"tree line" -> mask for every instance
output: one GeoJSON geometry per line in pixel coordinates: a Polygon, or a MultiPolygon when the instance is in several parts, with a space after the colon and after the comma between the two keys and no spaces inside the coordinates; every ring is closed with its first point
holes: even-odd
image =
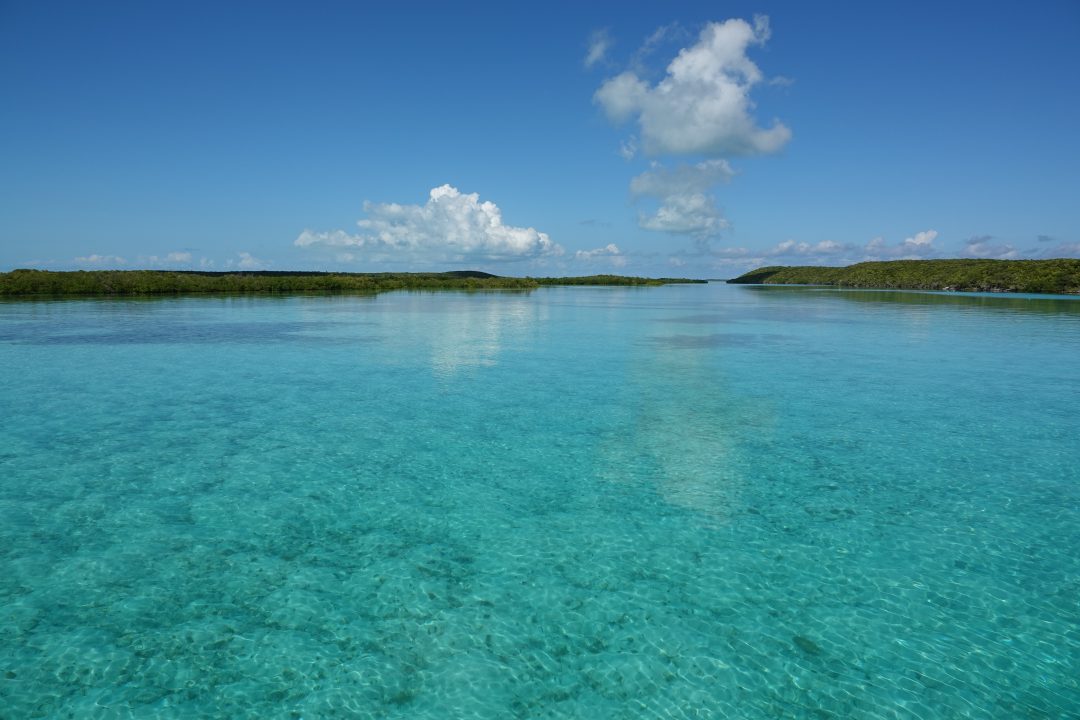
{"type": "Polygon", "coordinates": [[[0,275],[0,296],[43,296],[110,295],[116,296],[257,293],[297,294],[374,293],[391,290],[529,290],[543,286],[586,285],[652,286],[675,282],[702,282],[690,280],[666,278],[661,279],[608,275],[557,278],[503,277],[477,271],[460,271],[437,273],[347,273],[267,271],[221,272],[140,270],[54,271],[18,269],[0,275]]]}
{"type": "Polygon", "coordinates": [[[942,290],[949,291],[1080,294],[1080,259],[1012,260],[970,259],[946,259],[942,260],[903,260],[860,263],[844,267],[794,266],[774,266],[759,268],[727,281],[736,284],[797,284],[860,288],[942,290]]]}

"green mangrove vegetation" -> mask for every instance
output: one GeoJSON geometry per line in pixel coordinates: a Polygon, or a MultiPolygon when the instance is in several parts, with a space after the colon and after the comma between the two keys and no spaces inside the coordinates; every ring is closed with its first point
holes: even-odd
{"type": "Polygon", "coordinates": [[[737,284],[783,284],[820,285],[854,288],[941,290],[947,291],[1080,294],[1080,259],[1013,260],[966,259],[946,259],[942,260],[908,260],[865,262],[843,267],[797,266],[770,266],[748,272],[726,282],[737,284]]]}
{"type": "Polygon", "coordinates": [[[671,283],[691,283],[705,281],[667,278],[657,279],[608,275],[560,278],[504,277],[477,271],[459,271],[436,273],[351,273],[264,271],[220,272],[142,270],[60,271],[18,269],[0,275],[0,296],[61,296],[94,295],[125,296],[248,293],[375,293],[392,290],[527,290],[545,286],[572,285],[591,285],[650,286],[671,283]]]}

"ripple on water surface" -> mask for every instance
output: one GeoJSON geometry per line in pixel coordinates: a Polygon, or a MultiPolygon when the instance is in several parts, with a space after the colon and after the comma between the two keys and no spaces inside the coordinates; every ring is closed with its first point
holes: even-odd
{"type": "Polygon", "coordinates": [[[1045,306],[880,294],[707,286],[648,289],[548,289],[525,295],[391,294],[370,298],[230,299],[0,304],[0,359],[18,380],[0,387],[10,420],[0,427],[0,704],[2,717],[666,717],[1065,718],[1080,713],[1080,509],[1076,355],[1080,347],[1080,302],[1060,300],[1045,306]]]}

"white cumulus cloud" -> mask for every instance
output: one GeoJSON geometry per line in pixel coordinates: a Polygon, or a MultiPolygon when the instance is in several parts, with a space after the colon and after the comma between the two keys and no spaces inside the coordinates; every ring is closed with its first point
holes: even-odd
{"type": "Polygon", "coordinates": [[[353,234],[340,230],[328,232],[303,231],[295,241],[295,245],[304,248],[329,250],[347,260],[397,261],[402,260],[437,262],[475,260],[503,261],[563,254],[563,248],[552,241],[548,235],[531,227],[515,227],[504,223],[500,209],[491,201],[481,201],[476,193],[466,194],[447,184],[430,190],[428,201],[422,205],[365,202],[364,209],[367,216],[356,223],[361,232],[353,234]]]}
{"type": "Polygon", "coordinates": [[[711,159],[693,165],[685,164],[672,169],[655,164],[651,169],[633,178],[630,185],[631,194],[636,198],[646,197],[657,198],[658,207],[652,213],[640,213],[638,223],[641,228],[681,234],[691,234],[703,237],[716,235],[728,225],[709,189],[718,183],[728,181],[735,173],[724,159],[711,159]]]}
{"type": "Polygon", "coordinates": [[[746,54],[750,46],[764,44],[770,37],[768,17],[756,16],[752,24],[740,19],[709,23],[702,31],[696,44],[682,49],[667,67],[666,74],[655,86],[631,70],[609,79],[595,92],[594,99],[613,122],[620,123],[636,117],[644,150],[650,154],[749,155],[776,152],[791,139],[791,131],[777,120],[768,128],[759,127],[751,115],[754,105],[750,97],[751,89],[765,79],[759,68],[746,54]]]}

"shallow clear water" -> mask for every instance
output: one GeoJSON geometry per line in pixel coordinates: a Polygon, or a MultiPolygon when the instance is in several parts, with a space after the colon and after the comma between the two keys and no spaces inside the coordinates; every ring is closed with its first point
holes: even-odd
{"type": "Polygon", "coordinates": [[[524,294],[389,293],[373,297],[229,298],[1,303],[0,311],[0,713],[1,717],[756,718],[1066,718],[1080,712],[1080,300],[713,285],[641,289],[551,288],[524,294]]]}

